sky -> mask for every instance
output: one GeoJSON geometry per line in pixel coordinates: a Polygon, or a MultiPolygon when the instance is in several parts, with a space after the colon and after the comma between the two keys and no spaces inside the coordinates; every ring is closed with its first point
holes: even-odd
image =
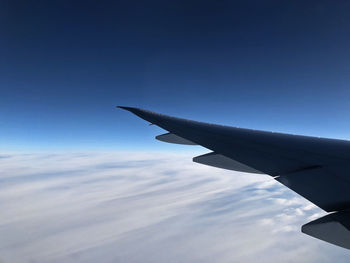
{"type": "Polygon", "coordinates": [[[349,139],[350,61],[350,2],[345,0],[333,1],[251,1],[32,1],[15,1],[0,2],[0,53],[0,139],[1,151],[7,152],[60,151],[82,151],[145,150],[149,149],[170,150],[169,146],[152,140],[161,130],[151,127],[122,111],[115,109],[116,105],[134,106],[185,118],[249,128],[325,137],[349,139]]]}
{"type": "Polygon", "coordinates": [[[247,128],[324,137],[349,139],[350,71],[350,0],[289,1],[263,0],[221,1],[28,1],[0,0],[0,262],[132,262],[257,262],[308,262],[349,262],[349,251],[300,233],[300,226],[326,214],[322,210],[267,176],[223,170],[193,163],[191,158],[209,151],[198,146],[189,147],[167,144],[154,140],[154,136],[165,132],[114,106],[120,105],[138,107],[183,118],[247,128]]]}

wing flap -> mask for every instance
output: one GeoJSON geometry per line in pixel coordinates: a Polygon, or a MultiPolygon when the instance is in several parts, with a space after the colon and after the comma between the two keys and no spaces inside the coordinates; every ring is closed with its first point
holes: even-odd
{"type": "Polygon", "coordinates": [[[193,159],[194,162],[202,164],[219,168],[237,171],[249,173],[257,173],[259,174],[264,173],[255,169],[246,165],[231,159],[220,154],[214,153],[216,152],[213,152],[206,154],[195,157],[193,159]]]}
{"type": "Polygon", "coordinates": [[[188,140],[176,135],[172,133],[164,133],[166,134],[159,135],[155,137],[158,140],[164,142],[176,144],[187,145],[196,145],[196,144],[188,140]]]}
{"type": "Polygon", "coordinates": [[[350,211],[340,211],[342,212],[337,212],[329,214],[325,216],[302,226],[302,232],[309,235],[314,237],[325,241],[345,248],[350,249],[350,233],[349,229],[350,225],[350,211]]]}

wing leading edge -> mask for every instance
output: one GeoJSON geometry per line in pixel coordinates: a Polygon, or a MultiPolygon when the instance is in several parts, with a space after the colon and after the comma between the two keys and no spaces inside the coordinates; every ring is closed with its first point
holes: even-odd
{"type": "MultiPolygon", "coordinates": [[[[186,144],[200,145],[211,150],[210,154],[193,159],[201,163],[216,166],[222,168],[250,172],[264,173],[274,177],[278,181],[310,201],[327,212],[336,212],[350,209],[350,178],[348,174],[350,170],[350,141],[302,136],[260,131],[211,124],[172,117],[137,108],[118,106],[121,108],[130,111],[139,117],[168,131],[171,135],[164,136],[164,141],[177,143],[182,141],[186,144]]],[[[350,247],[349,243],[342,247],[350,247]]],[[[309,235],[315,236],[309,231],[309,235]]],[[[350,222],[350,215],[348,221],[350,222]]]]}

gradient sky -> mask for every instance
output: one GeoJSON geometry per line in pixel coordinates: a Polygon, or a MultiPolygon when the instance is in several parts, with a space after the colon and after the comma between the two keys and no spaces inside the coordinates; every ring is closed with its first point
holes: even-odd
{"type": "Polygon", "coordinates": [[[115,108],[116,105],[133,106],[180,117],[241,127],[298,134],[350,139],[350,1],[249,0],[235,1],[21,1],[0,1],[0,212],[0,262],[13,262],[224,262],[280,262],[282,258],[287,262],[348,262],[349,251],[300,233],[301,225],[322,216],[324,212],[268,176],[228,171],[193,163],[191,157],[205,153],[199,146],[189,147],[172,145],[155,141],[152,137],[164,132],[127,112],[115,108]]]}
{"type": "Polygon", "coordinates": [[[0,6],[0,146],[0,151],[83,150],[158,149],[181,149],[152,141],[152,137],[161,131],[157,128],[146,124],[130,114],[113,108],[117,105],[135,106],[181,117],[242,127],[318,136],[349,139],[350,123],[349,111],[350,91],[350,1],[260,1],[202,1],[1,1],[0,6]]]}

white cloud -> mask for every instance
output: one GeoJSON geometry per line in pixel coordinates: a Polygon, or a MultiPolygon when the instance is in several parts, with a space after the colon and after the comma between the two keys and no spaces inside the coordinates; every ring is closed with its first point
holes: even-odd
{"type": "Polygon", "coordinates": [[[15,155],[0,159],[0,210],[0,262],[198,262],[256,262],[257,258],[262,262],[326,262],[331,261],[348,262],[348,251],[309,237],[300,232],[301,225],[324,214],[321,210],[277,183],[269,176],[248,174],[222,170],[192,163],[190,156],[170,154],[118,153],[103,154],[15,155]]]}

